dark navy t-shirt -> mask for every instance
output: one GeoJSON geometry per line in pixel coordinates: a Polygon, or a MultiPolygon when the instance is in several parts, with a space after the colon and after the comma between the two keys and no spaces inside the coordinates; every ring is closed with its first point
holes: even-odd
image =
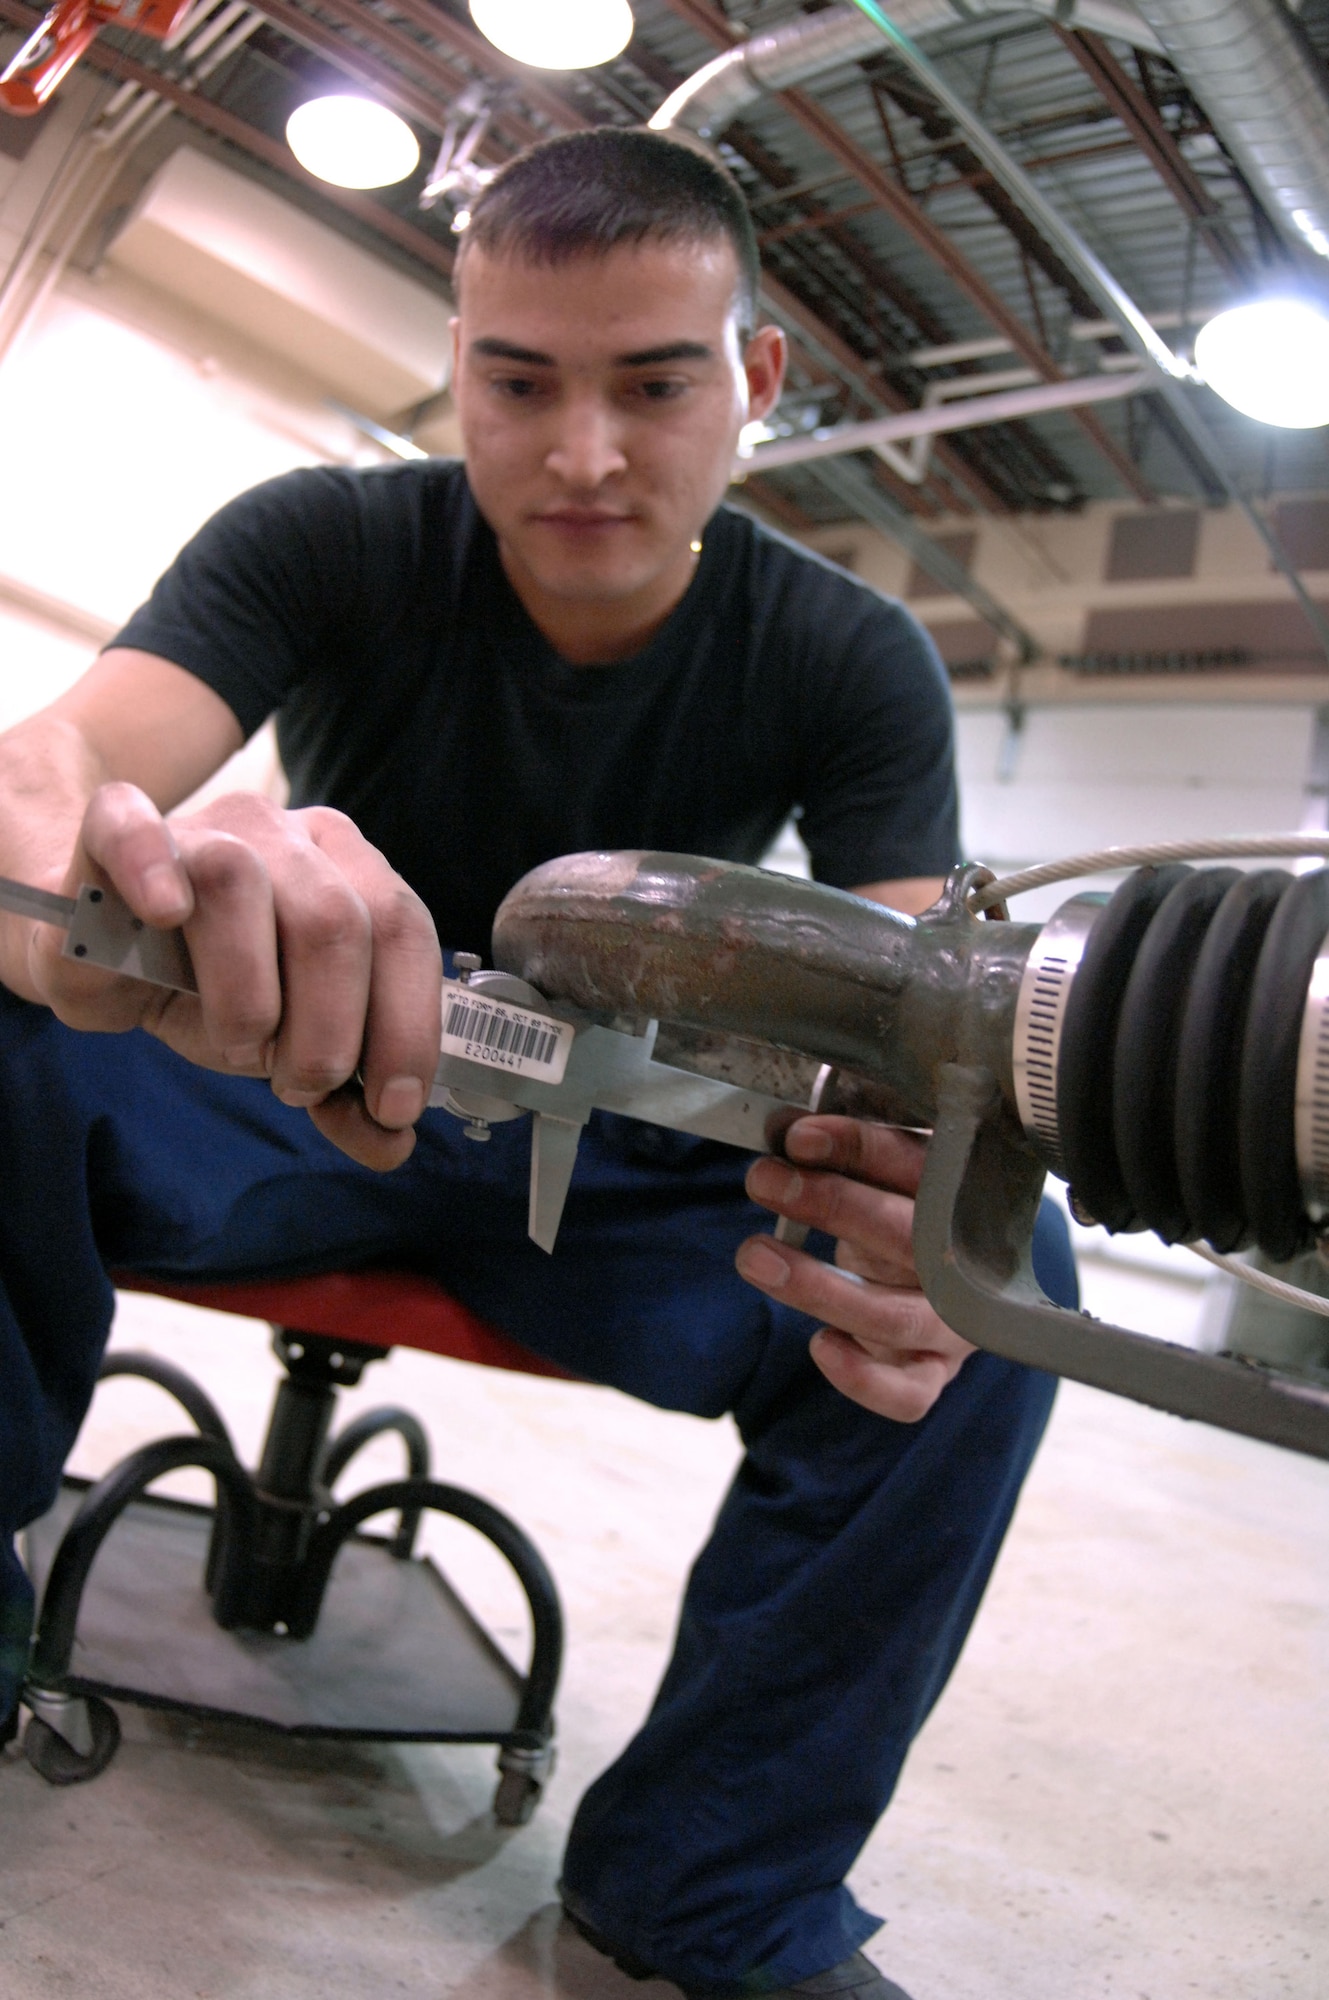
{"type": "Polygon", "coordinates": [[[274,712],[294,804],[326,803],[345,811],[429,905],[445,945],[486,952],[494,910],[511,885],[539,862],[578,850],[647,847],[755,863],[794,809],[818,879],[839,887],[942,873],[957,859],[950,706],[945,674],[929,637],[903,607],[729,507],[711,519],[689,591],[644,651],[611,666],[571,666],[536,629],[505,578],[492,532],[476,510],[461,464],[433,460],[365,471],[321,467],[278,477],[228,503],[188,545],[114,642],[166,658],[200,677],[229,704],[247,736],[274,712]]]}

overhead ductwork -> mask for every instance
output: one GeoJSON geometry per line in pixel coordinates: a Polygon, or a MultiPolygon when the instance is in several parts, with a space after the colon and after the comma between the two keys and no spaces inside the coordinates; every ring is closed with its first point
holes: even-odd
{"type": "MultiPolygon", "coordinates": [[[[1013,12],[1036,12],[1067,28],[1086,29],[1168,57],[1205,111],[1271,218],[1293,244],[1329,259],[1329,87],[1303,42],[1299,29],[1279,0],[1138,0],[1138,9],[1119,0],[1019,0],[1015,6],[989,0],[896,0],[889,17],[906,36],[916,39],[980,14],[1009,18],[1013,12]]],[[[720,131],[763,93],[794,87],[842,64],[866,58],[884,47],[881,31],[857,6],[839,6],[793,20],[733,47],[699,69],[673,92],[649,122],[659,130],[682,126],[703,136],[720,131]]]]}
{"type": "Polygon", "coordinates": [[[1139,0],[1140,13],[1156,31],[1169,57],[1209,117],[1269,215],[1293,244],[1329,259],[1329,83],[1304,42],[1297,24],[1278,0],[1139,0]]]}
{"type": "MultiPolygon", "coordinates": [[[[765,93],[794,87],[844,63],[866,59],[884,48],[880,32],[869,18],[854,6],[836,6],[813,15],[799,17],[727,50],[687,78],[659,108],[649,123],[658,130],[681,126],[703,136],[720,131],[745,108],[765,93]]],[[[915,38],[986,14],[1009,17],[1014,12],[1036,12],[1069,27],[1083,28],[1163,54],[1160,39],[1133,8],[1116,0],[1015,0],[1015,4],[993,4],[993,0],[966,0],[962,8],[946,0],[896,0],[890,16],[904,32],[915,38]]]]}

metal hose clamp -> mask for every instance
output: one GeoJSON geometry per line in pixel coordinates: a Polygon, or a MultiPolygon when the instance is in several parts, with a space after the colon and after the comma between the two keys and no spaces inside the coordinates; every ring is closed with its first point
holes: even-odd
{"type": "Polygon", "coordinates": [[[1037,936],[1025,966],[1015,1010],[1013,1042],[1013,1072],[1017,1107],[1024,1130],[1058,1176],[1065,1179],[1058,1120],[1057,1073],[1062,1031],[1073,982],[1092,930],[1108,899],[1101,891],[1081,892],[1062,905],[1037,936]]]}
{"type": "Polygon", "coordinates": [[[1294,1105],[1294,1128],[1296,1161],[1308,1213],[1318,1226],[1329,1214],[1329,935],[1321,944],[1311,972],[1300,1034],[1294,1105]]]}

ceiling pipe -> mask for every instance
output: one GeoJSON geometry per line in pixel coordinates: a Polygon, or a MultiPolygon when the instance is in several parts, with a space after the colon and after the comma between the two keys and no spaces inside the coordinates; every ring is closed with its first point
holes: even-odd
{"type": "MultiPolygon", "coordinates": [[[[879,53],[882,39],[871,21],[854,6],[839,6],[792,20],[730,48],[692,74],[663,102],[649,122],[656,130],[681,126],[703,136],[719,131],[765,93],[794,87],[838,66],[879,53]]],[[[1070,27],[1085,28],[1160,54],[1165,52],[1154,30],[1123,0],[979,0],[966,0],[963,9],[946,0],[897,0],[891,16],[910,35],[922,35],[984,13],[997,18],[1030,11],[1070,27]]]]}
{"type": "Polygon", "coordinates": [[[1167,54],[1207,114],[1270,217],[1290,244],[1329,260],[1329,83],[1309,52],[1298,24],[1278,0],[1140,0],[1140,12],[1157,32],[1167,54]]]}
{"type": "MultiPolygon", "coordinates": [[[[965,399],[871,420],[839,425],[827,430],[755,446],[750,456],[739,460],[738,470],[765,471],[796,463],[837,457],[853,452],[979,426],[1012,421],[1048,412],[1131,396],[1156,385],[1152,373],[1138,368],[1131,373],[1093,376],[969,396],[965,399]]],[[[977,387],[985,378],[978,376],[964,386],[977,387]]]]}

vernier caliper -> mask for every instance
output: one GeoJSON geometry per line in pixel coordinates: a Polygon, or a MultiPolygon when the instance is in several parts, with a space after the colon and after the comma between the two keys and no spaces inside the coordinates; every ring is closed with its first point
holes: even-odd
{"type": "MultiPolygon", "coordinates": [[[[655,1060],[656,1021],[606,1025],[573,1008],[553,1005],[530,983],[501,972],[481,970],[477,958],[459,953],[454,961],[460,977],[444,981],[442,1046],[429,1103],[465,1120],[469,1137],[488,1139],[490,1125],[532,1113],[533,1122],[528,1233],[542,1249],[553,1251],[582,1132],[593,1110],[612,1112],[756,1152],[771,1151],[793,1115],[814,1108],[825,1071],[810,1094],[796,1103],[655,1060]]],[[[85,885],[73,899],[0,878],[0,908],[65,930],[64,956],[178,992],[198,991],[183,933],[157,929],[142,923],[114,891],[85,885]]],[[[807,1231],[782,1219],[776,1230],[783,1241],[799,1243],[807,1231]]]]}

